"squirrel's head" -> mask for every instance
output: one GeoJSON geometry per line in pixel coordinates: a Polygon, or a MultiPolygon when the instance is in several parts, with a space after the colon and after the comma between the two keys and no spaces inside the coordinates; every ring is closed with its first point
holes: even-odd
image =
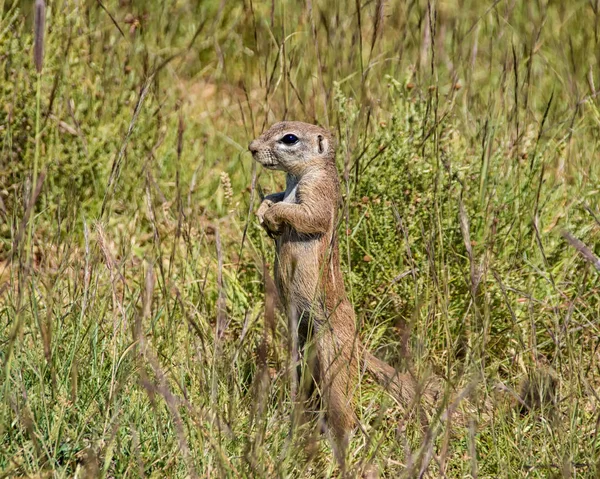
{"type": "Polygon", "coordinates": [[[310,170],[334,163],[335,153],[335,142],[330,132],[320,127],[302,122],[290,121],[283,121],[275,124],[258,138],[249,143],[249,148],[255,160],[268,169],[281,170],[299,176],[310,170]]]}

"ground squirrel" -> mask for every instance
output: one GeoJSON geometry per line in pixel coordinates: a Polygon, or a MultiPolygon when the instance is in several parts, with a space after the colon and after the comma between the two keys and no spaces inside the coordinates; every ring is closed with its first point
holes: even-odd
{"type": "MultiPolygon", "coordinates": [[[[303,347],[309,336],[316,346],[316,366],[312,374],[318,382],[325,403],[327,420],[342,458],[351,431],[357,422],[352,401],[358,378],[358,366],[362,365],[391,391],[392,395],[406,407],[414,402],[418,389],[416,380],[409,374],[401,374],[363,348],[357,335],[354,310],[347,296],[340,265],[336,230],[339,204],[341,200],[339,182],[335,159],[335,141],[328,131],[317,126],[300,122],[285,121],[276,124],[248,145],[253,158],[265,168],[284,171],[287,175],[285,191],[265,197],[257,212],[259,221],[276,242],[275,277],[276,286],[290,323],[292,332],[298,331],[299,347],[303,347]]],[[[429,389],[421,395],[430,404],[436,399],[429,389]]]]}

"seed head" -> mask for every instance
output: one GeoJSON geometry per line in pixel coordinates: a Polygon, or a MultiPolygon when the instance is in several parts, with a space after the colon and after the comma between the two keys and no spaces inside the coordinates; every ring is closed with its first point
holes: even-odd
{"type": "Polygon", "coordinates": [[[44,47],[45,19],[45,4],[44,0],[36,0],[35,4],[34,19],[34,62],[38,73],[41,73],[43,67],[44,47]]]}

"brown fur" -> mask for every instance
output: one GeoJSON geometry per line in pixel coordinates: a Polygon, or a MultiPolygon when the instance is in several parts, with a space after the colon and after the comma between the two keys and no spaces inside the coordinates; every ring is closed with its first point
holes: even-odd
{"type": "MultiPolygon", "coordinates": [[[[325,403],[328,423],[342,452],[346,445],[350,433],[356,422],[352,398],[357,385],[359,362],[361,358],[366,369],[385,385],[402,405],[408,407],[417,397],[417,383],[410,374],[401,374],[363,348],[357,335],[354,310],[347,296],[341,271],[336,233],[340,189],[335,160],[335,143],[329,132],[317,126],[299,122],[279,122],[248,145],[254,159],[267,168],[286,171],[286,191],[270,195],[265,198],[257,212],[258,219],[276,242],[275,280],[279,294],[291,324],[299,324],[300,331],[312,329],[317,351],[317,369],[316,373],[325,403]],[[296,144],[288,145],[280,140],[289,133],[299,138],[296,144]]],[[[426,402],[433,403],[435,399],[432,391],[421,393],[426,402]]],[[[300,334],[300,348],[306,340],[306,335],[300,334]]]]}

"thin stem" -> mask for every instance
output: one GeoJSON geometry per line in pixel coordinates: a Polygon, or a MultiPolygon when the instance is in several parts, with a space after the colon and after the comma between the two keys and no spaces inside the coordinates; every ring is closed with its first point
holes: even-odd
{"type": "MultiPolygon", "coordinates": [[[[41,134],[40,130],[41,116],[41,92],[42,74],[40,71],[37,75],[36,111],[36,124],[35,147],[32,182],[31,187],[31,201],[33,198],[37,185],[39,160],[40,156],[40,140],[41,134]]],[[[32,210],[29,220],[26,256],[27,264],[29,261],[31,250],[31,244],[33,232],[33,221],[34,215],[32,210]]]]}

